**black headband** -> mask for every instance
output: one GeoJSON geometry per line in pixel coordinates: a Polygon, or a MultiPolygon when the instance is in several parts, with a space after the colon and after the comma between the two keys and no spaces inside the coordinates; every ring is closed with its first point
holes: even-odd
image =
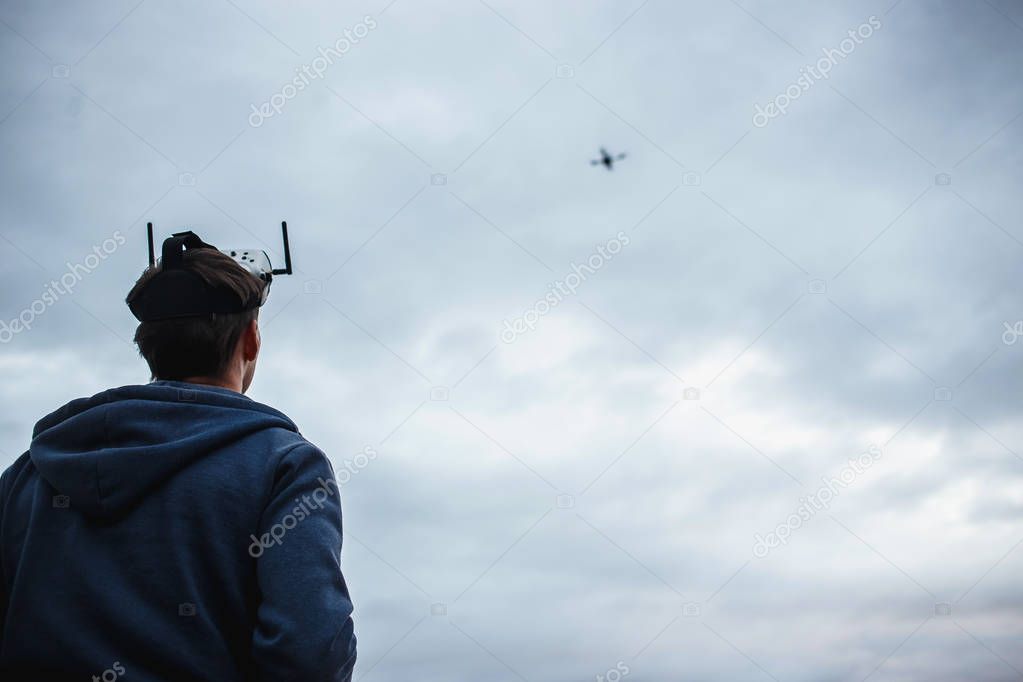
{"type": "Polygon", "coordinates": [[[133,315],[141,322],[146,322],[170,319],[242,312],[258,308],[265,300],[269,282],[264,285],[262,294],[243,301],[232,289],[210,285],[194,271],[184,268],[183,255],[186,250],[216,248],[204,242],[193,231],[176,233],[164,241],[159,272],[154,275],[128,304],[133,315]]]}

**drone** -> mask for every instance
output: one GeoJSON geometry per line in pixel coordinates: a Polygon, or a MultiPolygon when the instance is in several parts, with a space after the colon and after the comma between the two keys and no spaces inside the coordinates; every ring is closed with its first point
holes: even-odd
{"type": "Polygon", "coordinates": [[[592,166],[602,165],[606,167],[608,171],[613,170],[614,162],[625,159],[627,154],[623,153],[613,156],[604,148],[601,146],[600,151],[601,158],[592,160],[590,162],[592,166]]]}

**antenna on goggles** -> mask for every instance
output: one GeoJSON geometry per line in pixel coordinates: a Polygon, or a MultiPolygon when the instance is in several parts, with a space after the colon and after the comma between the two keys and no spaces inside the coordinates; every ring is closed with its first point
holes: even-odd
{"type": "Polygon", "coordinates": [[[285,274],[290,275],[292,274],[292,264],[291,259],[287,225],[286,221],[282,221],[281,225],[284,251],[285,267],[272,270],[272,274],[277,275],[285,274]]]}

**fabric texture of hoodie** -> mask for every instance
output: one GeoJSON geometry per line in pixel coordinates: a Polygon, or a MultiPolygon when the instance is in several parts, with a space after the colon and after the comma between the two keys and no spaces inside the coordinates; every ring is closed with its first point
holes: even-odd
{"type": "Polygon", "coordinates": [[[342,531],[339,492],[328,458],[300,435],[294,423],[280,412],[230,390],[172,381],[157,381],[147,385],[121,387],[71,402],[37,422],[29,449],[0,476],[0,672],[44,679],[206,680],[220,682],[239,680],[349,681],[355,660],[352,606],[340,565],[342,531]]]}

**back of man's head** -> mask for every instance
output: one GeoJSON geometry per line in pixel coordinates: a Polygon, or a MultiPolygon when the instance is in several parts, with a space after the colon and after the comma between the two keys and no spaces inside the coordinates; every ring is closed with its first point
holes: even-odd
{"type": "MultiPolygon", "coordinates": [[[[258,314],[258,307],[247,311],[236,313],[212,313],[205,315],[156,320],[140,323],[133,337],[141,356],[147,361],[153,379],[180,380],[196,377],[217,377],[223,375],[228,368],[241,335],[258,314]]],[[[258,298],[263,288],[263,283],[236,263],[231,257],[213,248],[187,249],[182,255],[182,268],[194,272],[209,286],[233,292],[242,301],[258,298]]],[[[161,268],[160,264],[147,268],[128,294],[126,301],[131,305],[161,268]]]]}

